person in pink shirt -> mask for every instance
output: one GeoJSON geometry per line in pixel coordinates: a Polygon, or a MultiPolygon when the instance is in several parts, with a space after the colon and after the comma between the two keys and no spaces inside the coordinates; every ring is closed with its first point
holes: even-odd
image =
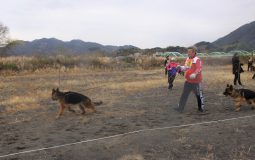
{"type": "Polygon", "coordinates": [[[169,90],[173,88],[173,83],[175,79],[176,75],[178,72],[177,66],[179,66],[179,63],[175,62],[175,60],[176,60],[173,56],[168,63],[166,67],[167,69],[168,77],[168,81],[169,85],[168,88],[169,90]]]}

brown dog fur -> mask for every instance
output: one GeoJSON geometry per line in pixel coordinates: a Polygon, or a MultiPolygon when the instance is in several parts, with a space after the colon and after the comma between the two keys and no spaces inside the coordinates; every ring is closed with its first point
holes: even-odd
{"type": "Polygon", "coordinates": [[[250,104],[252,106],[251,109],[255,109],[255,92],[247,89],[234,89],[234,87],[233,86],[228,84],[226,88],[224,93],[222,93],[226,96],[230,96],[234,99],[235,103],[235,109],[236,111],[240,111],[241,105],[243,105],[245,103],[250,104]]]}
{"type": "Polygon", "coordinates": [[[61,92],[58,88],[56,89],[52,89],[52,100],[56,100],[59,101],[60,105],[60,109],[58,114],[57,114],[56,118],[59,118],[63,113],[66,108],[68,108],[69,111],[74,112],[75,112],[72,108],[71,110],[71,106],[76,105],[78,105],[81,111],[81,114],[85,114],[86,113],[85,108],[89,108],[90,109],[94,111],[92,112],[96,112],[96,111],[94,106],[102,104],[102,102],[92,102],[91,99],[86,96],[79,93],[73,92],[61,92]]]}

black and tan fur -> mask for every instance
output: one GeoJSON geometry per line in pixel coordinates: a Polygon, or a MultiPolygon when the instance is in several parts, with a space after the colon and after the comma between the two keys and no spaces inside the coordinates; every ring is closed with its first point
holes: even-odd
{"type": "Polygon", "coordinates": [[[226,96],[232,96],[230,97],[234,98],[235,104],[235,109],[236,111],[240,111],[240,107],[245,103],[250,104],[252,106],[251,109],[255,109],[255,92],[247,89],[236,89],[231,85],[227,84],[227,86],[224,93],[222,93],[226,96]]]}
{"type": "Polygon", "coordinates": [[[93,106],[102,104],[102,102],[92,102],[90,98],[82,94],[74,92],[68,91],[70,92],[61,92],[58,88],[56,89],[52,89],[52,100],[59,101],[60,105],[60,109],[58,115],[57,114],[56,118],[59,118],[63,113],[66,107],[69,111],[74,112],[75,112],[72,108],[71,110],[71,106],[75,105],[79,105],[80,111],[81,109],[81,114],[85,114],[86,113],[85,108],[89,108],[90,109],[94,111],[92,112],[96,112],[95,107],[93,106]]]}

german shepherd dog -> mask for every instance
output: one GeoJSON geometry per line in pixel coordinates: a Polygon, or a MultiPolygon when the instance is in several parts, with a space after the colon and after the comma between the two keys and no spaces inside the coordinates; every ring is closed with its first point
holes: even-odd
{"type": "Polygon", "coordinates": [[[66,107],[68,110],[75,113],[75,110],[71,109],[71,106],[75,105],[79,105],[80,111],[81,109],[81,114],[85,114],[86,113],[85,108],[88,108],[93,110],[93,112],[96,112],[95,107],[93,106],[102,104],[102,101],[98,102],[92,102],[91,99],[84,95],[79,93],[68,91],[70,92],[60,92],[58,88],[56,89],[52,89],[52,100],[57,101],[59,101],[60,105],[60,109],[58,115],[57,114],[56,118],[59,118],[63,113],[66,107]]]}
{"type": "Polygon", "coordinates": [[[227,84],[227,86],[224,93],[222,93],[226,96],[232,96],[230,97],[234,98],[236,111],[240,111],[240,108],[242,104],[246,102],[248,104],[252,105],[251,109],[255,109],[255,92],[247,89],[233,89],[235,88],[231,85],[227,84]]]}

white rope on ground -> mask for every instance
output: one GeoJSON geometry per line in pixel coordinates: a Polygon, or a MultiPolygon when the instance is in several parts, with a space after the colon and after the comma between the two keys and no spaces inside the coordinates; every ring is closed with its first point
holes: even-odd
{"type": "Polygon", "coordinates": [[[102,140],[109,139],[117,137],[119,137],[127,135],[136,134],[142,132],[160,130],[169,129],[185,127],[195,126],[197,125],[210,124],[222,122],[235,120],[240,119],[250,118],[255,117],[255,113],[254,115],[245,116],[233,118],[218,120],[209,121],[205,122],[193,123],[189,124],[179,125],[167,127],[155,128],[149,129],[145,129],[134,131],[129,132],[121,134],[114,135],[110,136],[93,139],[86,140],[72,143],[67,143],[65,144],[48,147],[41,148],[37,149],[24,151],[20,152],[12,153],[4,155],[1,155],[0,158],[10,157],[11,156],[23,154],[35,152],[46,150],[54,149],[68,146],[72,146],[73,145],[85,143],[98,141],[102,140]]]}

